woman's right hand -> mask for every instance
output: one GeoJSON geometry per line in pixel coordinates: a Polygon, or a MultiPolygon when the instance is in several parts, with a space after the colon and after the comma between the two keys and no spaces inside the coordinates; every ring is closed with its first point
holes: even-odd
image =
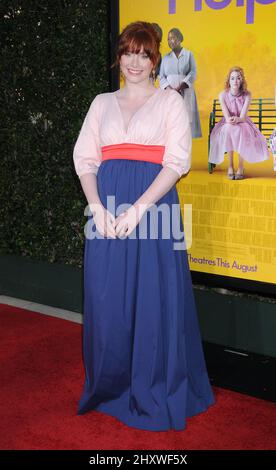
{"type": "Polygon", "coordinates": [[[115,239],[116,238],[115,225],[114,227],[115,218],[112,213],[111,213],[101,204],[89,204],[90,209],[93,215],[93,219],[96,226],[96,228],[100,234],[104,237],[110,237],[115,239]]]}

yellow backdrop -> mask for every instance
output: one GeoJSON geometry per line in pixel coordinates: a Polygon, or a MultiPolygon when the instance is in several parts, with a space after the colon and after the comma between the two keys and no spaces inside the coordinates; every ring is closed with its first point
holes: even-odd
{"type": "Polygon", "coordinates": [[[197,66],[197,78],[195,85],[203,134],[202,138],[193,140],[192,170],[187,177],[182,178],[177,185],[184,216],[184,204],[193,204],[193,232],[192,245],[189,250],[190,266],[192,270],[266,282],[276,283],[276,174],[273,170],[272,156],[268,161],[252,165],[246,163],[245,168],[247,178],[242,181],[229,181],[226,176],[227,160],[210,175],[207,171],[208,149],[209,116],[213,101],[224,87],[225,78],[230,67],[238,65],[244,69],[249,89],[254,98],[273,98],[276,79],[276,48],[275,33],[276,1],[261,5],[257,0],[228,0],[202,0],[202,11],[195,11],[196,0],[156,1],[141,0],[137,1],[120,0],[120,30],[131,21],[141,20],[158,23],[163,30],[162,55],[170,51],[167,42],[168,31],[174,27],[179,28],[184,37],[183,46],[194,53],[197,66]],[[254,4],[254,22],[246,23],[246,14],[254,4]],[[209,8],[208,4],[224,4],[230,4],[220,9],[209,8]],[[175,13],[169,13],[169,5],[175,8],[175,13]]]}

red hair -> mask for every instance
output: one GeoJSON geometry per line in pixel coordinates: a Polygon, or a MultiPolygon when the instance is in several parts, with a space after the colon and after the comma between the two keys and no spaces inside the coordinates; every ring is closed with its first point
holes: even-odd
{"type": "Polygon", "coordinates": [[[230,77],[232,72],[238,72],[241,76],[242,80],[239,91],[242,93],[246,93],[248,92],[247,87],[247,81],[246,83],[244,72],[242,68],[238,66],[233,66],[228,73],[225,83],[225,90],[227,90],[227,92],[230,88],[230,77]]]}
{"type": "Polygon", "coordinates": [[[143,47],[146,54],[147,54],[153,65],[153,69],[155,69],[160,61],[161,57],[159,50],[160,44],[160,37],[152,24],[148,22],[139,21],[131,23],[124,28],[119,36],[118,40],[116,56],[116,60],[111,67],[118,66],[120,62],[121,56],[127,52],[135,53],[139,53],[143,47]]]}

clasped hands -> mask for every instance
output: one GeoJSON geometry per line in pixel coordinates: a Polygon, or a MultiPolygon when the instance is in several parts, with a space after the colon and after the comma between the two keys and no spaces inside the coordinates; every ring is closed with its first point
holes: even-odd
{"type": "Polygon", "coordinates": [[[174,88],[169,85],[165,88],[172,89],[174,89],[181,94],[181,93],[184,89],[189,88],[188,84],[186,82],[182,82],[178,87],[174,88]]]}
{"type": "Polygon", "coordinates": [[[187,88],[189,88],[188,84],[186,82],[182,82],[176,89],[176,91],[178,91],[180,93],[187,88]]]}
{"type": "Polygon", "coordinates": [[[94,222],[98,231],[102,236],[106,237],[110,237],[115,239],[127,236],[133,231],[140,221],[146,209],[146,206],[140,205],[132,205],[126,210],[115,218],[113,214],[104,207],[103,205],[99,204],[94,205],[90,204],[90,208],[93,214],[94,222]]]}
{"type": "Polygon", "coordinates": [[[230,117],[226,119],[226,122],[230,124],[237,124],[242,121],[240,119],[238,116],[230,116],[230,117]]]}

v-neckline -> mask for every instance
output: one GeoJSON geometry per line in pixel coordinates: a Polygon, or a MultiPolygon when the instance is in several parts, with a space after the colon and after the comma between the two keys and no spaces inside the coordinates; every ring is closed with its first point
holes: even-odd
{"type": "Polygon", "coordinates": [[[181,57],[183,54],[182,52],[184,51],[183,46],[180,51],[178,57],[174,51],[172,51],[172,52],[176,58],[178,61],[180,56],[181,57]]]}
{"type": "Polygon", "coordinates": [[[161,89],[162,88],[157,88],[155,92],[145,101],[143,105],[138,108],[129,120],[127,128],[126,129],[122,111],[122,110],[116,95],[116,92],[113,92],[113,95],[117,104],[117,105],[119,112],[122,125],[125,135],[127,135],[130,127],[131,123],[136,115],[140,112],[140,110],[144,108],[149,102],[152,98],[156,96],[161,89]]]}

